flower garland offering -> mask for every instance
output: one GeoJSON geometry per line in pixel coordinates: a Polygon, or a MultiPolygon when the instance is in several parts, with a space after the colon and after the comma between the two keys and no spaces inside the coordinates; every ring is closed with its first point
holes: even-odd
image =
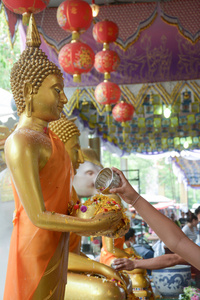
{"type": "Polygon", "coordinates": [[[74,209],[75,211],[80,209],[83,213],[87,211],[87,207],[84,205],[82,205],[80,201],[77,201],[76,204],[73,205],[70,211],[70,215],[73,215],[74,209]]]}
{"type": "Polygon", "coordinates": [[[188,286],[190,287],[185,287],[184,290],[184,294],[179,295],[179,299],[182,300],[200,300],[200,289],[194,287],[188,286]]]}
{"type": "MultiPolygon", "coordinates": [[[[87,208],[91,206],[95,206],[94,215],[94,216],[99,214],[113,211],[121,211],[122,213],[122,218],[117,228],[117,232],[119,229],[124,230],[122,229],[126,230],[124,232],[128,230],[130,226],[130,221],[125,212],[126,212],[127,209],[126,209],[114,200],[114,199],[102,194],[97,194],[92,197],[85,202],[84,205],[87,208]]],[[[120,236],[118,235],[120,234],[116,233],[116,238],[120,236]]]]}

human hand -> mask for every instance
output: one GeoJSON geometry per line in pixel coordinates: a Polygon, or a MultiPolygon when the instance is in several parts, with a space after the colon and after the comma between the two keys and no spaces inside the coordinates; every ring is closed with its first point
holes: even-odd
{"type": "Polygon", "coordinates": [[[138,194],[133,188],[124,175],[123,172],[118,169],[114,167],[112,167],[112,170],[118,174],[120,178],[120,185],[119,187],[110,189],[110,193],[118,194],[126,203],[131,204],[132,204],[133,200],[138,196],[138,194]]]}
{"type": "Polygon", "coordinates": [[[133,260],[131,260],[127,258],[118,258],[113,261],[112,267],[117,271],[125,270],[130,271],[134,269],[135,269],[135,261],[133,260]]]}

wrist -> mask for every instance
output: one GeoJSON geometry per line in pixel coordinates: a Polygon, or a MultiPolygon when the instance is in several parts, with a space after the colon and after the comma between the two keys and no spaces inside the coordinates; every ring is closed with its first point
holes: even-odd
{"type": "Polygon", "coordinates": [[[136,206],[135,205],[141,197],[141,195],[137,193],[131,203],[132,206],[136,206]]]}
{"type": "Polygon", "coordinates": [[[134,261],[134,267],[135,269],[143,267],[141,265],[141,261],[143,261],[143,259],[141,259],[135,258],[134,261]]]}

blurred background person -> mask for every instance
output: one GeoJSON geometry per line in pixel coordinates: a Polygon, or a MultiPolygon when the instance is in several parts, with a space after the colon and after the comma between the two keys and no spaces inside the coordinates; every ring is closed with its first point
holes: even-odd
{"type": "Polygon", "coordinates": [[[175,215],[172,211],[170,218],[177,226],[181,227],[181,222],[180,224],[179,220],[177,220],[175,215]]]}
{"type": "Polygon", "coordinates": [[[187,222],[185,215],[185,212],[183,211],[181,211],[181,218],[180,216],[179,221],[181,225],[182,228],[187,222]]]}
{"type": "Polygon", "coordinates": [[[190,214],[189,214],[187,218],[187,222],[182,229],[182,231],[186,234],[189,239],[190,239],[195,243],[197,239],[197,229],[198,219],[196,215],[192,213],[190,214]]]}

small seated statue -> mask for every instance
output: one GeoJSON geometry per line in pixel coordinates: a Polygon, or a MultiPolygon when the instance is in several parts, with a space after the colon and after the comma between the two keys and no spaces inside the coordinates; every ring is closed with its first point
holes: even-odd
{"type": "MultiPolygon", "coordinates": [[[[132,286],[129,277],[121,272],[117,272],[112,268],[110,267],[90,259],[80,251],[81,239],[76,233],[71,232],[70,235],[69,245],[68,278],[65,295],[65,300],[80,300],[85,299],[89,300],[105,298],[109,300],[116,299],[136,299],[132,293],[132,286]]],[[[71,159],[75,175],[79,164],[84,162],[83,158],[90,164],[94,164],[101,167],[94,150],[92,149],[84,149],[81,152],[79,141],[80,132],[79,131],[73,120],[68,120],[63,114],[60,119],[49,124],[49,128],[62,140],[71,159]]],[[[69,207],[69,213],[72,215],[76,215],[77,209],[80,205],[80,201],[73,187],[73,192],[69,207]]],[[[90,187],[92,191],[93,174],[91,168],[95,172],[94,166],[87,165],[83,170],[90,169],[90,187]]],[[[88,191],[83,190],[88,188],[86,183],[85,188],[82,184],[80,189],[82,194],[88,194],[88,191]]],[[[82,217],[89,218],[92,216],[86,216],[83,212],[82,217]]]]}
{"type": "MultiPolygon", "coordinates": [[[[125,236],[118,238],[114,239],[109,237],[105,237],[102,237],[102,246],[100,258],[100,262],[105,264],[109,266],[113,266],[113,261],[117,258],[142,259],[140,258],[142,257],[138,255],[136,251],[132,247],[130,248],[123,249],[123,247],[125,240],[125,236]]],[[[154,300],[154,295],[152,290],[150,281],[147,274],[146,270],[142,269],[134,269],[136,270],[128,271],[122,271],[127,273],[131,279],[132,283],[133,292],[136,297],[139,297],[139,299],[146,300],[154,300]]],[[[114,195],[115,197],[115,201],[119,203],[121,203],[121,199],[116,195],[114,195]]]]}

